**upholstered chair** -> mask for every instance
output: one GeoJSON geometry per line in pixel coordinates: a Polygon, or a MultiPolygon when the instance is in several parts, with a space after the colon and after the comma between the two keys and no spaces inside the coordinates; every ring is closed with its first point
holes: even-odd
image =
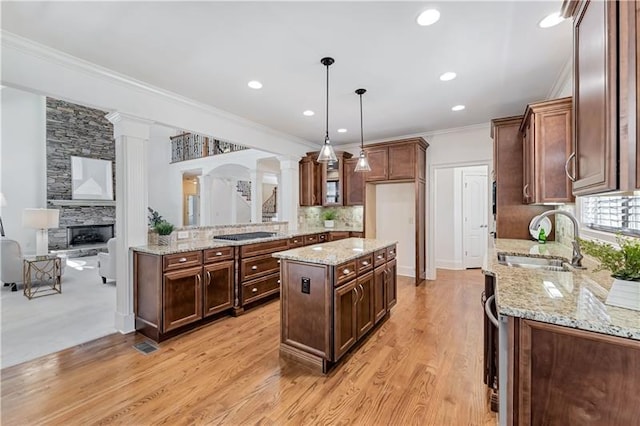
{"type": "MultiPolygon", "coordinates": [[[[6,237],[0,237],[0,279],[6,287],[10,285],[12,291],[17,291],[17,283],[23,283],[23,255],[19,243],[16,241],[6,237]]],[[[64,273],[66,264],[66,256],[59,256],[61,259],[61,277],[64,273]]]]}
{"type": "Polygon", "coordinates": [[[106,283],[107,279],[116,280],[116,262],[115,258],[116,254],[116,238],[110,238],[107,243],[107,253],[98,253],[98,268],[99,274],[102,278],[103,283],[106,283]]]}

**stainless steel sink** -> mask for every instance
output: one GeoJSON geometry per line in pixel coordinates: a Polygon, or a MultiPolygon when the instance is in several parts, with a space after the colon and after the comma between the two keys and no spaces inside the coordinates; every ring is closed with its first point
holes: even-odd
{"type": "Polygon", "coordinates": [[[519,254],[498,253],[498,262],[501,264],[514,267],[537,269],[562,272],[571,270],[566,266],[567,260],[559,257],[536,257],[519,254]]]}

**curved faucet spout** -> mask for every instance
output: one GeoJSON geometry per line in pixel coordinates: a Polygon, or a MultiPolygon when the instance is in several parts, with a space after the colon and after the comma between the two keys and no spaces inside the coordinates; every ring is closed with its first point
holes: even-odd
{"type": "Polygon", "coordinates": [[[582,268],[581,262],[583,258],[579,244],[579,224],[577,220],[574,215],[569,212],[562,210],[550,210],[545,212],[544,212],[537,217],[532,224],[532,228],[537,228],[540,224],[543,218],[556,214],[564,215],[570,219],[573,225],[574,239],[572,242],[573,252],[571,263],[572,266],[578,268],[582,268]]]}

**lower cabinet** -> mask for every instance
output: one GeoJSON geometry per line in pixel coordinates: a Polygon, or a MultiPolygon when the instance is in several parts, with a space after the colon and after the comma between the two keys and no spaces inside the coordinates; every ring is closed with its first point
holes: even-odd
{"type": "Polygon", "coordinates": [[[397,302],[397,262],[395,258],[386,264],[386,297],[387,309],[391,309],[397,302]]]}
{"type": "Polygon", "coordinates": [[[386,315],[387,309],[386,297],[387,275],[387,269],[384,265],[374,269],[374,320],[376,324],[386,315]]]}
{"type": "Polygon", "coordinates": [[[373,328],[375,321],[374,298],[374,281],[373,272],[371,272],[357,279],[357,285],[356,289],[359,294],[359,296],[356,302],[356,319],[357,337],[360,338],[373,328]]]}
{"type": "Polygon", "coordinates": [[[338,359],[351,348],[357,339],[356,310],[356,305],[358,298],[356,290],[358,280],[354,279],[350,283],[343,285],[335,290],[334,295],[334,359],[338,359]]]}
{"type": "Polygon", "coordinates": [[[163,330],[166,332],[200,320],[202,316],[203,307],[202,302],[202,267],[194,267],[165,273],[163,279],[162,304],[163,330]]]}
{"type": "Polygon", "coordinates": [[[204,268],[204,317],[209,316],[224,311],[233,307],[234,260],[233,260],[203,266],[204,268]]]}

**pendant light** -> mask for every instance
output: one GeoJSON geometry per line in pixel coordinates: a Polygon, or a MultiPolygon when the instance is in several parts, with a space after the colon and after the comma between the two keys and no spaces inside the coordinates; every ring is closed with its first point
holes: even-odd
{"type": "Polygon", "coordinates": [[[360,111],[361,133],[361,149],[359,157],[354,172],[367,172],[372,171],[369,164],[368,159],[364,150],[363,141],[363,124],[362,101],[362,94],[366,93],[366,89],[358,89],[354,92],[359,95],[360,101],[360,111]]]}
{"type": "Polygon", "coordinates": [[[321,150],[317,159],[318,162],[327,162],[331,163],[337,161],[337,157],[331,144],[328,131],[329,113],[329,66],[334,63],[334,59],[330,57],[326,57],[321,59],[321,63],[326,66],[326,82],[326,128],[324,144],[321,150]]]}

